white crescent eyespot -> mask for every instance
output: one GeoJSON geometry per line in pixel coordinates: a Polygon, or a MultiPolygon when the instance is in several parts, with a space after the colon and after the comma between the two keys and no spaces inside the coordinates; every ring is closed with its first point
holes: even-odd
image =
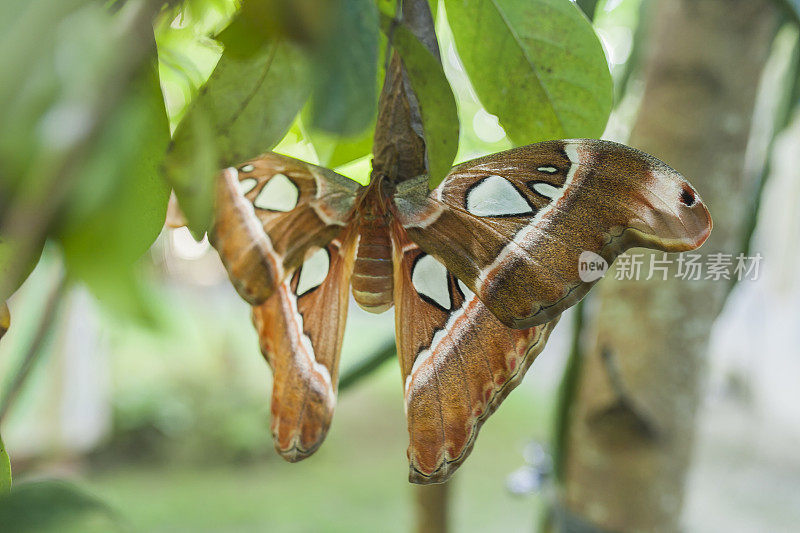
{"type": "Polygon", "coordinates": [[[326,280],[330,265],[330,260],[328,252],[325,248],[320,248],[309,257],[303,264],[300,271],[296,292],[298,297],[320,286],[326,280]]]}
{"type": "Polygon", "coordinates": [[[539,167],[538,166],[537,171],[543,172],[551,174],[555,174],[558,170],[556,167],[548,166],[542,166],[544,167],[539,167]]]}
{"type": "Polygon", "coordinates": [[[554,199],[561,195],[561,189],[550,184],[542,182],[537,182],[532,185],[533,191],[540,195],[550,199],[554,199]]]}
{"type": "Polygon", "coordinates": [[[444,309],[450,310],[452,306],[450,294],[448,287],[447,270],[443,264],[430,255],[425,254],[419,257],[414,264],[411,277],[413,286],[419,294],[428,298],[444,309]]]}
{"type": "Polygon", "coordinates": [[[258,195],[254,202],[254,206],[261,209],[284,212],[290,211],[296,207],[299,197],[299,189],[288,177],[283,174],[275,174],[266,184],[258,195]]]}
{"type": "Polygon", "coordinates": [[[249,164],[241,167],[240,171],[246,173],[252,172],[254,169],[254,165],[250,164],[249,164]]]}
{"type": "Polygon", "coordinates": [[[491,175],[474,184],[468,191],[466,201],[466,209],[471,214],[482,217],[524,215],[533,214],[533,210],[527,201],[515,187],[506,179],[497,175],[491,175]]]}
{"type": "Polygon", "coordinates": [[[242,196],[246,195],[248,193],[257,185],[258,181],[253,178],[247,178],[238,182],[239,192],[242,196]]]}

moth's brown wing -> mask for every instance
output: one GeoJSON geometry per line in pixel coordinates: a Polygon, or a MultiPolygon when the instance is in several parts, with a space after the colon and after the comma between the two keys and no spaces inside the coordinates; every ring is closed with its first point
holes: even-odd
{"type": "Polygon", "coordinates": [[[542,349],[558,317],[546,324],[526,329],[512,329],[502,324],[475,295],[437,260],[409,241],[401,228],[396,227],[393,233],[395,279],[394,288],[397,345],[403,379],[405,404],[410,442],[408,453],[410,465],[409,480],[415,483],[436,483],[446,481],[470,453],[481,425],[523,377],[529,366],[542,349]]]}
{"type": "Polygon", "coordinates": [[[338,364],[347,312],[349,293],[349,282],[352,271],[354,238],[335,238],[325,247],[312,250],[300,268],[278,286],[276,291],[262,304],[253,308],[253,320],[259,335],[262,352],[273,371],[273,386],[271,406],[271,428],[276,449],[287,461],[296,462],[312,454],[324,440],[333,415],[338,381],[338,364]]]}
{"type": "Polygon", "coordinates": [[[258,305],[270,297],[277,287],[302,261],[310,248],[324,246],[340,233],[351,217],[356,193],[361,185],[327,169],[315,166],[293,158],[273,153],[267,153],[236,168],[232,167],[222,171],[218,177],[217,186],[215,225],[211,234],[212,243],[218,251],[233,284],[241,296],[252,305],[258,305]]]}
{"type": "Polygon", "coordinates": [[[457,165],[437,189],[428,194],[423,177],[400,185],[394,199],[395,214],[412,240],[426,252],[434,256],[469,287],[504,324],[521,329],[546,322],[581,299],[596,281],[583,282],[579,274],[579,259],[592,258],[590,251],[610,263],[627,248],[638,246],[673,252],[689,250],[700,246],[711,232],[711,218],[697,193],[678,172],[643,152],[613,142],[593,140],[569,140],[538,143],[457,165]]]}
{"type": "Polygon", "coordinates": [[[11,319],[9,310],[5,302],[0,302],[0,340],[8,330],[10,326],[10,319],[11,319]]]}

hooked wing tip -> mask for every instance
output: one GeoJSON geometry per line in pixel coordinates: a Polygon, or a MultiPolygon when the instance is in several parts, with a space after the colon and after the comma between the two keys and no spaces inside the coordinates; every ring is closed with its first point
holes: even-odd
{"type": "Polygon", "coordinates": [[[298,419],[291,416],[284,416],[280,413],[273,413],[272,434],[275,449],[285,460],[292,463],[300,461],[315,453],[323,443],[327,435],[330,423],[330,417],[332,410],[325,409],[325,416],[310,416],[308,411],[298,419]]]}
{"type": "Polygon", "coordinates": [[[324,439],[324,434],[320,439],[315,442],[308,448],[303,447],[300,442],[300,435],[298,434],[293,437],[287,446],[281,446],[275,437],[275,448],[279,455],[288,462],[295,463],[305,459],[316,452],[324,439]]]}
{"type": "Polygon", "coordinates": [[[713,221],[710,213],[707,208],[703,204],[703,209],[705,213],[706,220],[706,224],[704,228],[700,233],[696,241],[695,248],[698,248],[703,245],[710,235],[713,228],[713,221]]]}
{"type": "Polygon", "coordinates": [[[425,473],[420,470],[412,463],[409,468],[409,482],[414,484],[423,485],[446,483],[452,475],[457,469],[461,462],[451,463],[447,461],[442,461],[434,470],[429,473],[425,473]]]}
{"type": "Polygon", "coordinates": [[[688,194],[684,202],[684,196],[681,197],[682,208],[686,211],[682,213],[680,217],[685,232],[683,236],[673,240],[668,239],[664,239],[662,243],[668,251],[677,252],[690,251],[698,248],[703,245],[710,235],[713,227],[713,222],[709,211],[705,205],[699,197],[693,197],[689,200],[688,194]]]}

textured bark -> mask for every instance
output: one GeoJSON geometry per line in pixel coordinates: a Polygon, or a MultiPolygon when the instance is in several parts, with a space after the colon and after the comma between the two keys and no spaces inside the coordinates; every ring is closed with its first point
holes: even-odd
{"type": "MultiPolygon", "coordinates": [[[[686,281],[674,279],[672,270],[667,280],[633,281],[602,280],[590,301],[578,372],[570,403],[563,454],[560,506],[562,526],[582,524],[580,528],[620,531],[678,531],[685,478],[690,462],[696,411],[710,329],[730,287],[727,281],[686,281]]],[[[652,12],[650,49],[644,69],[645,93],[629,144],[660,157],[685,175],[697,189],[714,218],[714,231],[701,251],[704,257],[717,252],[738,254],[750,203],[751,179],[742,171],[758,81],[778,19],[771,2],[764,0],[661,0],[652,12]]],[[[646,255],[642,271],[646,278],[649,259],[646,255]]]]}

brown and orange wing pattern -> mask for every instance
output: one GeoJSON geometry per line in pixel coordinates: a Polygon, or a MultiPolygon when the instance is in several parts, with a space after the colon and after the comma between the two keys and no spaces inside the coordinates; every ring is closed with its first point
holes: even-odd
{"type": "Polygon", "coordinates": [[[481,425],[523,377],[527,369],[542,349],[558,317],[545,324],[526,329],[512,329],[502,324],[475,295],[437,260],[409,241],[403,229],[396,225],[393,232],[397,345],[403,379],[405,404],[410,442],[408,453],[410,465],[409,480],[416,483],[434,483],[446,481],[470,453],[481,425]]]}
{"type": "Polygon", "coordinates": [[[360,185],[330,170],[279,154],[268,153],[241,165],[224,169],[219,176],[217,184],[215,225],[210,236],[239,294],[252,305],[259,305],[265,301],[288,275],[301,264],[310,248],[324,246],[341,233],[352,217],[355,197],[360,185]]]}
{"type": "Polygon", "coordinates": [[[568,140],[539,143],[484,157],[457,166],[434,191],[427,193],[425,176],[401,184],[394,198],[394,212],[412,241],[439,260],[471,289],[506,326],[524,328],[550,321],[586,294],[595,281],[583,282],[579,274],[579,259],[584,252],[593,252],[609,263],[629,247],[640,246],[674,252],[694,249],[703,243],[711,231],[711,217],[696,192],[678,172],[643,152],[616,143],[594,140],[568,140]]]}
{"type": "Polygon", "coordinates": [[[253,320],[259,335],[262,352],[273,371],[273,386],[271,406],[271,428],[276,449],[287,461],[296,462],[312,454],[322,443],[329,427],[335,406],[338,377],[338,367],[349,298],[349,281],[352,271],[354,240],[346,229],[341,238],[334,238],[326,247],[310,249],[305,261],[293,274],[280,284],[272,295],[262,305],[253,307],[253,320]]]}

